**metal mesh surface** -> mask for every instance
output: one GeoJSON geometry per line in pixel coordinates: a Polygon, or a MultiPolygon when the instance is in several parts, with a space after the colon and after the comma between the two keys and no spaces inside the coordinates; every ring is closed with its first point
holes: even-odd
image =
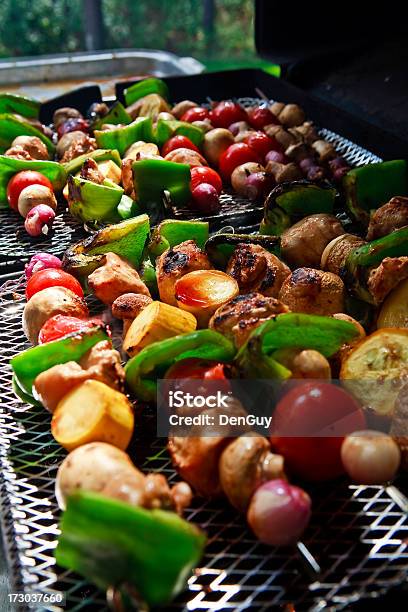
{"type": "MultiPolygon", "coordinates": [[[[346,610],[357,598],[377,596],[406,580],[408,561],[408,521],[403,499],[397,503],[394,488],[351,486],[341,481],[307,488],[313,499],[314,513],[302,541],[321,566],[321,573],[317,575],[310,572],[298,550],[269,548],[258,543],[248,530],[243,518],[223,502],[196,500],[185,516],[204,528],[209,538],[204,560],[190,580],[187,589],[178,599],[167,606],[167,610],[249,610],[256,612],[295,607],[299,610],[346,610]]],[[[58,510],[54,495],[54,485],[57,468],[66,454],[50,435],[50,416],[44,409],[29,407],[17,400],[11,388],[10,358],[28,346],[21,329],[21,316],[24,305],[22,288],[16,281],[10,282],[1,295],[0,336],[2,340],[0,359],[0,386],[2,393],[0,412],[0,494],[3,532],[14,587],[41,592],[64,591],[67,596],[67,609],[101,611],[106,609],[105,596],[76,575],[55,566],[53,555],[58,533],[58,510]]],[[[177,478],[165,449],[164,440],[156,438],[155,412],[148,408],[138,408],[136,432],[129,449],[132,460],[146,471],[161,471],[173,483],[177,478]]],[[[212,221],[212,229],[231,224],[246,231],[254,228],[259,210],[245,201],[225,195],[222,213],[212,221]]],[[[336,135],[325,131],[324,136],[333,141],[349,162],[357,165],[380,160],[336,135]]],[[[67,247],[60,245],[59,254],[67,247]]],[[[59,609],[48,605],[47,610],[59,609]]]]}

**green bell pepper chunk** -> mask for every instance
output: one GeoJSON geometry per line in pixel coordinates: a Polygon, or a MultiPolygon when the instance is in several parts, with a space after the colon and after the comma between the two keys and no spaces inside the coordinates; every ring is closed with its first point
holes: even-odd
{"type": "Polygon", "coordinates": [[[23,170],[34,170],[39,172],[48,178],[52,184],[55,191],[59,191],[64,187],[66,180],[66,173],[63,166],[57,162],[40,160],[25,160],[12,158],[4,155],[0,155],[0,207],[7,207],[7,187],[10,180],[15,174],[23,170]]]}
{"type": "Polygon", "coordinates": [[[70,175],[68,178],[68,204],[71,215],[82,222],[99,221],[114,221],[118,220],[117,208],[124,192],[122,188],[116,185],[109,184],[97,184],[88,180],[70,175]]]}
{"type": "Polygon", "coordinates": [[[206,541],[205,535],[200,529],[184,520],[175,513],[157,509],[149,510],[92,492],[80,491],[70,496],[60,522],[61,532],[55,554],[58,565],[77,572],[103,590],[115,585],[119,590],[127,585],[134,587],[144,602],[151,606],[167,603],[183,589],[193,569],[201,558],[206,541]]]}
{"type": "Polygon", "coordinates": [[[348,322],[328,317],[315,315],[291,313],[284,313],[264,323],[253,331],[247,341],[238,352],[236,362],[242,373],[249,378],[275,378],[283,380],[290,377],[291,373],[274,358],[276,350],[287,348],[312,349],[318,351],[328,358],[337,352],[343,344],[357,337],[358,332],[355,326],[348,322]]]}
{"type": "Polygon", "coordinates": [[[127,149],[134,143],[138,141],[153,142],[152,120],[148,117],[139,117],[134,121],[124,127],[119,127],[111,130],[101,131],[95,130],[94,134],[98,147],[109,149],[117,149],[122,157],[127,149]]]}
{"type": "Polygon", "coordinates": [[[177,206],[183,206],[190,200],[191,196],[190,184],[191,178],[190,169],[189,165],[158,159],[146,159],[134,162],[133,166],[133,170],[135,189],[139,203],[148,208],[162,205],[164,190],[169,192],[173,204],[177,206]]]}
{"type": "Polygon", "coordinates": [[[39,101],[20,95],[8,93],[0,93],[0,113],[15,113],[27,118],[31,118],[38,119],[41,104],[39,101]]]}
{"type": "Polygon", "coordinates": [[[176,135],[181,135],[188,138],[198,147],[201,145],[204,138],[204,130],[190,123],[174,120],[158,119],[154,134],[156,143],[160,148],[167,140],[176,135]]]}
{"type": "Polygon", "coordinates": [[[272,209],[268,209],[265,213],[263,220],[261,222],[259,232],[263,235],[277,236],[281,236],[285,230],[292,226],[292,222],[290,216],[280,207],[277,206],[272,209]]]}
{"type": "Polygon", "coordinates": [[[188,240],[194,240],[201,250],[208,240],[209,232],[209,222],[176,220],[170,219],[163,221],[153,230],[148,247],[149,253],[153,261],[166,250],[188,240]]]}
{"type": "Polygon", "coordinates": [[[64,255],[63,264],[64,269],[75,276],[84,283],[85,277],[102,264],[103,255],[108,252],[113,252],[128,260],[135,268],[139,268],[142,261],[145,246],[150,230],[149,218],[145,213],[138,216],[104,228],[96,232],[89,237],[71,246],[64,255]]]}
{"type": "Polygon", "coordinates": [[[107,114],[100,118],[95,121],[92,125],[92,130],[100,130],[104,124],[109,124],[116,125],[120,124],[127,125],[131,123],[132,119],[131,117],[122,104],[117,100],[112,106],[107,114]]]}
{"type": "Polygon", "coordinates": [[[54,156],[55,150],[55,146],[50,139],[46,136],[38,129],[29,123],[10,113],[2,113],[0,116],[0,152],[3,153],[10,147],[13,140],[18,136],[24,135],[29,136],[35,136],[41,139],[46,146],[50,156],[54,156]]]}
{"type": "Polygon", "coordinates": [[[385,236],[362,245],[351,251],[347,257],[343,276],[348,289],[357,297],[371,304],[377,303],[374,298],[368,290],[367,281],[372,268],[376,267],[386,258],[408,256],[408,227],[403,227],[385,236]]]}
{"type": "Polygon", "coordinates": [[[63,338],[30,348],[20,353],[11,359],[10,363],[16,379],[16,384],[20,387],[22,392],[29,396],[33,396],[32,389],[35,378],[42,372],[47,370],[55,365],[65,363],[69,361],[77,361],[91,348],[99,342],[109,339],[105,326],[100,325],[80,333],[74,333],[63,338]]]}
{"type": "Polygon", "coordinates": [[[122,219],[127,219],[132,218],[143,213],[140,205],[131,198],[125,194],[123,194],[117,208],[117,212],[122,219]]]}
{"type": "Polygon", "coordinates": [[[382,205],[388,202],[391,197],[396,196],[408,196],[408,173],[407,162],[404,160],[393,160],[390,161],[362,166],[351,170],[343,177],[343,186],[345,193],[347,207],[353,217],[363,224],[368,225],[370,217],[370,211],[377,209],[382,205]]]}
{"type": "Polygon", "coordinates": [[[112,160],[119,167],[121,167],[121,158],[118,151],[114,149],[97,149],[97,150],[87,153],[81,155],[75,158],[69,162],[62,164],[68,176],[70,174],[74,175],[78,173],[81,169],[85,161],[90,158],[94,160],[97,164],[105,161],[112,160]]]}
{"type": "Polygon", "coordinates": [[[206,241],[205,249],[211,261],[217,266],[225,268],[236,247],[240,244],[251,244],[261,246],[271,253],[280,256],[280,238],[275,236],[266,236],[259,234],[229,234],[214,234],[206,241]]]}
{"type": "Polygon", "coordinates": [[[135,356],[129,360],[125,367],[127,385],[137,398],[146,401],[152,401],[156,399],[157,386],[156,381],[173,363],[182,359],[196,357],[204,359],[228,362],[232,360],[235,354],[235,348],[232,342],[218,332],[208,329],[204,329],[173,337],[162,341],[156,342],[146,347],[135,356]]]}
{"type": "Polygon", "coordinates": [[[153,297],[158,296],[158,289],[156,271],[155,267],[149,259],[145,259],[142,264],[141,268],[139,270],[139,275],[142,281],[145,283],[153,297]]]}
{"type": "Polygon", "coordinates": [[[124,91],[125,102],[128,107],[138,100],[150,94],[158,94],[167,101],[169,97],[169,92],[168,87],[165,82],[160,79],[152,77],[153,78],[144,79],[132,85],[124,91]]]}
{"type": "Polygon", "coordinates": [[[322,187],[306,181],[297,181],[287,184],[284,183],[277,186],[273,191],[274,194],[271,199],[291,217],[302,217],[318,213],[332,213],[336,194],[336,189],[329,187],[322,187]]]}

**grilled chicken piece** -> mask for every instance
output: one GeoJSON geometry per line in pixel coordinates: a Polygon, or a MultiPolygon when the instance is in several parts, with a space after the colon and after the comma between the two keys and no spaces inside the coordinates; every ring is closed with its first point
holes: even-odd
{"type": "Polygon", "coordinates": [[[86,180],[88,180],[97,184],[102,184],[105,178],[99,170],[98,166],[94,159],[90,158],[85,160],[80,173],[80,177],[86,180]]]}
{"type": "Polygon", "coordinates": [[[344,299],[345,293],[344,284],[340,277],[330,272],[325,272],[311,268],[298,268],[289,275],[284,282],[279,294],[279,299],[290,308],[291,312],[305,313],[323,315],[330,315],[344,311],[344,299]]]}
{"type": "Polygon", "coordinates": [[[238,425],[233,428],[228,426],[220,426],[217,431],[218,415],[223,414],[231,416],[246,416],[246,412],[239,401],[230,396],[227,408],[215,408],[202,411],[203,419],[207,416],[214,419],[214,424],[209,425],[210,429],[206,432],[205,426],[196,425],[190,428],[187,436],[177,436],[177,429],[169,435],[168,448],[173,464],[181,477],[189,483],[198,494],[207,497],[216,497],[222,495],[222,489],[219,477],[219,460],[222,452],[231,441],[231,436],[250,430],[244,424],[240,429],[238,425]]]}
{"type": "Polygon", "coordinates": [[[30,155],[32,159],[45,160],[49,160],[48,151],[46,146],[41,139],[35,136],[17,136],[13,141],[11,145],[13,147],[22,147],[30,155]]]}
{"type": "Polygon", "coordinates": [[[403,257],[389,258],[390,257],[384,259],[379,266],[371,271],[367,283],[368,289],[373,297],[375,304],[379,304],[383,302],[388,293],[397,286],[400,282],[408,277],[408,256],[401,256],[403,257]]]}
{"type": "Polygon", "coordinates": [[[132,168],[134,161],[132,158],[126,158],[122,160],[121,167],[122,178],[121,181],[126,195],[127,195],[133,199],[136,199],[136,195],[134,187],[133,174],[133,170],[132,168]]]}
{"type": "Polygon", "coordinates": [[[278,297],[279,291],[285,278],[290,274],[290,268],[275,256],[259,245],[247,244],[242,243],[238,245],[228,263],[226,271],[229,274],[237,281],[240,288],[240,292],[244,294],[256,291],[265,296],[274,297],[278,297]]]}
{"type": "Polygon", "coordinates": [[[31,160],[33,159],[28,151],[23,148],[24,147],[18,146],[12,146],[12,147],[5,151],[5,156],[17,159],[26,160],[31,160]]]}
{"type": "Polygon", "coordinates": [[[139,276],[136,270],[125,260],[114,253],[108,252],[105,256],[105,263],[94,271],[88,278],[88,284],[90,288],[98,298],[104,303],[110,305],[120,296],[126,293],[139,293],[150,297],[150,292],[139,276]]]}
{"type": "Polygon", "coordinates": [[[175,298],[175,284],[178,279],[190,272],[197,270],[207,270],[213,268],[207,256],[196,244],[194,240],[188,240],[172,248],[165,251],[161,256],[157,258],[156,265],[157,282],[161,301],[171,305],[177,306],[177,302],[175,298]]]}
{"type": "Polygon", "coordinates": [[[111,343],[107,340],[98,343],[91,348],[79,362],[81,366],[89,373],[91,377],[96,379],[119,391],[123,391],[124,387],[124,370],[121,364],[121,360],[119,352],[112,348],[111,343]]]}
{"type": "Polygon", "coordinates": [[[370,241],[382,237],[391,233],[396,230],[408,225],[408,197],[397,196],[399,197],[394,197],[386,204],[377,209],[371,217],[367,233],[367,240],[370,241]]]}
{"type": "Polygon", "coordinates": [[[73,361],[57,365],[43,372],[36,377],[34,384],[35,389],[45,408],[53,413],[62,398],[76,386],[90,379],[98,380],[119,391],[123,391],[125,375],[119,353],[113,349],[108,341],[102,341],[94,346],[83,358],[79,364],[73,361]]]}
{"type": "Polygon", "coordinates": [[[272,318],[281,313],[289,312],[289,308],[277,299],[263,296],[259,293],[254,292],[248,294],[240,295],[234,298],[219,308],[214,314],[209,323],[209,327],[221,333],[233,341],[237,347],[240,347],[247,339],[253,330],[267,320],[272,318]]]}
{"type": "MultiPolygon", "coordinates": [[[[72,132],[71,134],[75,134],[77,135],[74,140],[66,141],[70,143],[66,148],[62,155],[61,163],[66,163],[79,156],[83,154],[88,153],[97,149],[96,143],[95,139],[90,137],[86,134],[82,132],[72,132]]],[[[57,146],[57,153],[59,150],[63,150],[61,140],[70,134],[68,134],[67,134],[62,137],[57,146]]],[[[65,145],[65,141],[63,144],[65,145]]]]}

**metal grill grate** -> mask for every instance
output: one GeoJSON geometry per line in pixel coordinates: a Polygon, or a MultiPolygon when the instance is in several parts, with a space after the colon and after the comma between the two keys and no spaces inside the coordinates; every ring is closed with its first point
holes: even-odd
{"type": "MultiPolygon", "coordinates": [[[[380,487],[349,486],[343,481],[307,488],[313,498],[314,514],[303,541],[317,559],[322,569],[321,576],[310,576],[303,566],[301,557],[293,550],[271,549],[258,543],[249,532],[242,518],[223,503],[197,500],[187,513],[187,518],[202,526],[210,537],[202,565],[191,578],[187,590],[166,610],[247,610],[265,612],[294,604],[297,610],[347,609],[356,598],[377,596],[406,580],[408,561],[408,519],[405,511],[394,500],[391,490],[380,487]]],[[[74,610],[106,611],[104,595],[85,582],[81,577],[56,567],[53,556],[58,530],[58,510],[54,496],[54,482],[57,469],[66,453],[53,440],[49,430],[50,417],[44,409],[28,407],[14,397],[11,387],[10,358],[28,346],[21,329],[21,314],[24,306],[21,284],[9,281],[2,293],[0,328],[2,347],[0,358],[0,388],[2,392],[2,404],[0,408],[0,447],[2,527],[7,546],[8,560],[16,587],[38,591],[64,591],[67,595],[67,609],[74,610]]],[[[133,460],[146,471],[161,471],[172,481],[177,479],[161,438],[157,440],[154,412],[150,409],[139,410],[137,431],[129,450],[133,460]]],[[[250,226],[257,222],[258,209],[244,200],[225,195],[221,214],[212,220],[212,230],[232,223],[236,228],[250,226]]],[[[357,165],[381,160],[329,131],[323,131],[325,137],[333,141],[349,162],[357,165]]],[[[55,253],[60,254],[68,245],[55,243],[55,253]]],[[[48,610],[59,610],[49,605],[48,610]]],[[[75,236],[74,227],[70,240],[75,236]]]]}

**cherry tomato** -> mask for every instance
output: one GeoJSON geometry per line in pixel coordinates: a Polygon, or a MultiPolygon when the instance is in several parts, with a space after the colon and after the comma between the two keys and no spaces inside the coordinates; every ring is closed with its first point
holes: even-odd
{"type": "Polygon", "coordinates": [[[18,211],[18,199],[21,192],[24,188],[33,185],[42,185],[47,187],[53,192],[53,186],[47,177],[37,171],[29,170],[24,170],[14,175],[10,180],[7,187],[7,196],[8,202],[11,208],[18,211]]]}
{"type": "Polygon", "coordinates": [[[190,187],[192,191],[199,185],[203,183],[212,185],[216,190],[219,195],[222,190],[222,182],[221,178],[217,172],[211,168],[207,167],[195,167],[191,169],[191,180],[190,187]]]}
{"type": "Polygon", "coordinates": [[[180,135],[176,135],[171,138],[165,142],[162,148],[162,154],[164,158],[170,152],[179,148],[185,148],[193,150],[197,152],[200,152],[197,146],[188,138],[184,136],[180,135]]]}
{"type": "Polygon", "coordinates": [[[207,109],[200,107],[193,107],[185,112],[181,117],[181,121],[185,121],[191,123],[195,121],[201,121],[209,118],[209,112],[207,109]]]}
{"type": "Polygon", "coordinates": [[[246,111],[238,104],[231,101],[222,101],[215,106],[210,113],[210,118],[212,123],[215,127],[228,128],[232,124],[239,121],[247,121],[247,116],[246,111]]]}
{"type": "Polygon", "coordinates": [[[275,149],[274,141],[263,132],[259,131],[260,132],[254,132],[248,135],[244,140],[261,158],[265,158],[266,155],[270,150],[275,149]]]}
{"type": "Polygon", "coordinates": [[[343,389],[326,382],[315,381],[297,384],[278,402],[273,416],[271,441],[275,450],[283,456],[288,470],[307,480],[318,481],[337,477],[344,472],[341,457],[341,446],[345,435],[354,431],[364,429],[366,422],[364,414],[357,401],[343,389]]]}
{"type": "Polygon", "coordinates": [[[278,118],[266,107],[258,107],[247,110],[248,119],[250,124],[257,129],[261,129],[265,126],[271,124],[280,124],[278,118]]]}
{"type": "Polygon", "coordinates": [[[55,286],[64,287],[70,290],[80,297],[82,298],[84,294],[81,286],[77,279],[73,276],[60,269],[50,269],[41,270],[33,274],[26,286],[26,299],[28,300],[36,293],[46,288],[55,286]]]}
{"type": "MultiPolygon", "coordinates": [[[[167,396],[170,397],[169,391],[181,391],[185,394],[190,393],[194,396],[199,395],[207,396],[212,395],[216,395],[219,390],[222,393],[227,394],[231,389],[230,383],[227,377],[225,364],[214,361],[202,360],[198,358],[188,358],[177,362],[167,370],[164,378],[170,382],[164,384],[164,390],[167,396]]],[[[169,408],[169,413],[174,412],[174,408],[169,408]]],[[[200,412],[200,409],[194,408],[195,413],[200,412]]],[[[206,409],[204,405],[202,409],[206,409]]]]}
{"type": "Polygon", "coordinates": [[[253,162],[260,163],[260,159],[257,153],[246,143],[234,143],[221,155],[219,162],[219,169],[222,176],[225,180],[229,180],[233,171],[236,167],[248,162],[253,162]]]}
{"type": "Polygon", "coordinates": [[[103,324],[102,320],[97,318],[87,319],[80,319],[75,317],[58,314],[49,319],[40,330],[38,340],[39,344],[47,343],[61,338],[73,333],[79,333],[103,324]]]}
{"type": "Polygon", "coordinates": [[[218,362],[205,360],[197,358],[187,358],[179,361],[172,365],[167,371],[165,375],[165,379],[188,379],[186,378],[209,380],[223,380],[227,378],[225,374],[225,364],[218,362]]]}

